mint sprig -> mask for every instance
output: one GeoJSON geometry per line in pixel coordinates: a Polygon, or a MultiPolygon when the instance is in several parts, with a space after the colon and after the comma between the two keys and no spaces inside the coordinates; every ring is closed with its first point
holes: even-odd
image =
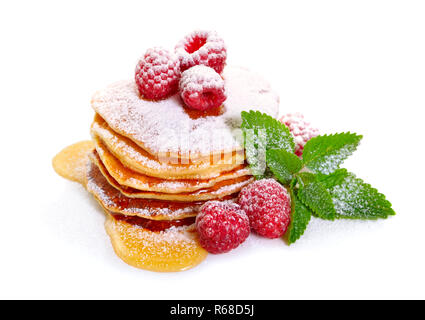
{"type": "Polygon", "coordinates": [[[266,114],[255,111],[249,112],[242,112],[242,129],[244,133],[246,158],[256,178],[260,179],[272,173],[279,182],[288,189],[291,196],[292,206],[291,221],[286,236],[289,244],[296,242],[304,233],[312,216],[326,220],[345,219],[354,219],[373,220],[390,216],[395,214],[391,204],[381,193],[345,169],[339,168],[344,160],[356,150],[363,136],[352,133],[343,133],[319,136],[307,141],[301,159],[294,154],[294,139],[288,128],[277,120],[266,114]]]}

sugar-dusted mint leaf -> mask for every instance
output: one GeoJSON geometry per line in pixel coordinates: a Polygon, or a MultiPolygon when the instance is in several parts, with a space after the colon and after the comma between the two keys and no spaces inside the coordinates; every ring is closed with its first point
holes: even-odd
{"type": "Polygon", "coordinates": [[[263,178],[266,170],[266,150],[273,149],[283,149],[289,152],[293,152],[295,147],[292,135],[287,127],[269,115],[256,111],[251,111],[247,112],[243,111],[241,114],[242,120],[241,128],[243,131],[245,139],[245,147],[246,157],[254,176],[258,179],[263,178]]]}
{"type": "Polygon", "coordinates": [[[286,232],[287,242],[290,244],[295,243],[304,233],[308,225],[311,218],[312,214],[311,210],[304,205],[300,200],[297,195],[297,191],[294,187],[295,183],[292,183],[290,190],[292,211],[291,214],[291,218],[287,233],[286,232]]]}
{"type": "Polygon", "coordinates": [[[283,149],[289,152],[294,152],[295,144],[292,135],[287,127],[276,119],[264,113],[257,111],[251,111],[247,112],[243,111],[241,114],[242,119],[242,123],[241,127],[244,132],[249,130],[253,130],[255,134],[259,135],[261,131],[263,136],[265,136],[267,140],[267,149],[283,149]]]}
{"type": "Polygon", "coordinates": [[[329,175],[318,175],[318,179],[330,192],[335,208],[337,218],[354,219],[370,219],[387,218],[388,216],[395,215],[395,213],[390,202],[386,200],[385,196],[369,185],[345,169],[339,169],[329,175]]]}
{"type": "Polygon", "coordinates": [[[328,220],[334,220],[336,216],[336,212],[334,206],[333,200],[330,193],[314,174],[306,172],[302,172],[297,175],[298,186],[299,188],[297,195],[304,205],[311,209],[316,216],[323,219],[328,220]]]}
{"type": "Polygon", "coordinates": [[[267,151],[266,158],[267,164],[270,169],[278,180],[285,185],[289,185],[294,177],[293,175],[301,170],[302,166],[302,161],[294,154],[286,151],[282,149],[272,149],[267,151]]]}
{"type": "Polygon", "coordinates": [[[355,151],[361,140],[362,136],[351,133],[346,133],[320,136],[313,138],[306,143],[303,153],[303,162],[305,166],[314,172],[319,173],[328,174],[338,169],[342,162],[355,151]]]}

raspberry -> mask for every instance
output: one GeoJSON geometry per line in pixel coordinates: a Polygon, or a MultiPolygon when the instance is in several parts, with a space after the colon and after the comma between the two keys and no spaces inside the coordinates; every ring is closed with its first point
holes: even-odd
{"type": "Polygon", "coordinates": [[[284,116],[279,120],[287,126],[294,137],[295,145],[295,154],[301,158],[304,148],[305,144],[312,138],[319,135],[319,130],[315,128],[311,127],[310,123],[306,122],[303,115],[299,113],[293,114],[288,114],[284,116]]]}
{"type": "Polygon", "coordinates": [[[202,206],[196,220],[196,227],[200,237],[200,245],[209,252],[215,254],[227,252],[237,247],[246,240],[250,233],[249,220],[245,213],[240,208],[236,203],[215,201],[209,201],[202,206]]]}
{"type": "Polygon", "coordinates": [[[204,66],[195,66],[183,72],[180,82],[180,93],[185,104],[191,108],[203,111],[212,108],[219,107],[226,99],[224,81],[218,73],[217,73],[211,68],[204,66]]]}
{"type": "Polygon", "coordinates": [[[153,49],[148,49],[137,65],[135,72],[135,80],[141,95],[146,99],[157,100],[163,99],[177,92],[178,88],[178,85],[181,74],[178,58],[174,56],[168,51],[161,48],[151,48],[153,49]]]}
{"type": "Polygon", "coordinates": [[[277,238],[283,236],[287,229],[290,219],[291,205],[290,198],[286,189],[273,179],[262,179],[254,182],[246,187],[240,192],[238,202],[241,207],[246,213],[248,215],[251,227],[256,233],[267,238],[277,238]]]}
{"type": "Polygon", "coordinates": [[[178,43],[175,49],[180,61],[182,72],[196,65],[205,65],[211,67],[220,75],[224,68],[227,56],[226,48],[223,39],[220,38],[216,32],[210,31],[194,31],[178,43]]]}

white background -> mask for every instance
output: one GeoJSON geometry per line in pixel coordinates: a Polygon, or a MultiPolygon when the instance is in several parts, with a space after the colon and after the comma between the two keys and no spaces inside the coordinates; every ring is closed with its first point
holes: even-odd
{"type": "Polygon", "coordinates": [[[425,217],[423,189],[425,80],[425,3],[421,1],[195,1],[140,1],[2,1],[0,5],[0,58],[1,155],[0,298],[241,298],[425,298],[425,269],[424,246],[425,217]],[[184,35],[196,28],[216,29],[228,45],[228,64],[246,66],[263,74],[281,96],[281,113],[299,111],[324,132],[352,131],[364,135],[363,144],[345,165],[388,196],[399,215],[388,220],[375,222],[338,221],[333,223],[313,220],[304,237],[290,248],[280,240],[266,240],[252,237],[241,247],[229,254],[209,257],[198,267],[185,273],[159,274],[135,269],[126,265],[115,256],[103,226],[104,216],[95,201],[77,184],[65,180],[56,175],[51,167],[51,158],[66,145],[89,138],[89,127],[93,114],[89,103],[93,92],[116,80],[132,78],[136,62],[148,47],[161,45],[171,49],[184,35]]]}

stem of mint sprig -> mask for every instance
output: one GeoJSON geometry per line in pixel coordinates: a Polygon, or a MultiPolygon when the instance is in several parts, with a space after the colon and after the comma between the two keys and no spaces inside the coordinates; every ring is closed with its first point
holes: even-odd
{"type": "Polygon", "coordinates": [[[242,129],[244,134],[246,158],[256,179],[261,179],[271,175],[286,187],[291,197],[292,208],[290,225],[286,234],[286,238],[289,244],[296,242],[304,233],[312,216],[325,220],[346,219],[352,219],[373,220],[390,216],[395,214],[391,204],[383,195],[353,174],[340,167],[344,160],[350,156],[357,148],[363,136],[348,132],[330,135],[317,136],[306,143],[301,159],[294,154],[295,145],[293,137],[288,128],[283,124],[269,115],[256,111],[242,112],[242,129]]]}

